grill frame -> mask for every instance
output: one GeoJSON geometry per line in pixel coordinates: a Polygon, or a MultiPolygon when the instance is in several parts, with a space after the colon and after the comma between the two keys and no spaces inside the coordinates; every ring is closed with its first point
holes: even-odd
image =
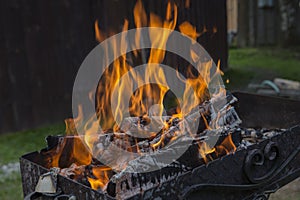
{"type": "MultiPolygon", "coordinates": [[[[233,93],[240,100],[235,107],[243,122],[242,126],[274,128],[284,128],[291,127],[284,132],[271,138],[250,146],[246,149],[237,150],[234,154],[230,154],[195,168],[193,171],[185,172],[171,178],[165,182],[146,189],[141,193],[130,197],[127,199],[152,199],[156,197],[163,199],[167,198],[180,199],[197,199],[201,198],[212,199],[258,199],[262,198],[267,199],[269,194],[274,192],[286,184],[300,176],[300,119],[295,118],[300,111],[300,102],[292,100],[241,93],[233,93]],[[276,147],[279,156],[274,160],[267,160],[269,146],[276,147]],[[259,166],[252,162],[250,158],[260,153],[264,154],[265,161],[259,166]]],[[[49,171],[41,165],[41,155],[37,152],[32,152],[21,157],[20,162],[24,197],[33,192],[40,175],[49,171]]],[[[116,199],[100,191],[96,191],[84,185],[58,174],[58,185],[64,194],[73,194],[79,199],[116,199]]]]}

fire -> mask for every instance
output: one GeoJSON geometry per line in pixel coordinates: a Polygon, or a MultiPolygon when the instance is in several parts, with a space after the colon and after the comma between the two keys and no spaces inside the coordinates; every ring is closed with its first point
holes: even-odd
{"type": "MultiPolygon", "coordinates": [[[[82,119],[88,116],[82,116],[82,108],[77,109],[79,113],[77,118],[73,120],[66,120],[66,133],[78,139],[74,141],[69,152],[69,161],[63,167],[69,167],[73,162],[77,165],[88,165],[92,163],[92,152],[99,136],[105,134],[106,130],[116,133],[122,132],[119,123],[129,117],[146,117],[151,115],[160,116],[160,120],[163,125],[163,132],[168,129],[173,120],[182,120],[188,113],[202,102],[209,98],[208,89],[208,85],[211,80],[211,72],[212,60],[200,63],[204,66],[199,74],[194,74],[191,67],[187,67],[187,76],[186,87],[182,96],[178,101],[182,103],[181,109],[177,106],[176,111],[167,122],[162,116],[164,112],[164,100],[169,90],[165,72],[159,65],[150,65],[153,63],[162,63],[166,56],[165,48],[169,37],[177,26],[181,33],[190,37],[195,40],[208,29],[204,28],[199,34],[195,27],[187,21],[177,25],[178,7],[173,1],[169,1],[167,5],[164,19],[153,13],[147,14],[141,0],[137,0],[133,11],[134,17],[134,21],[136,28],[146,27],[157,27],[169,29],[160,33],[149,30],[149,38],[152,45],[160,48],[151,48],[148,56],[143,50],[137,50],[129,54],[123,55],[118,58],[107,68],[98,84],[96,95],[97,108],[96,106],[97,118],[91,118],[85,121],[82,119]],[[147,63],[148,71],[144,74],[139,74],[133,71],[135,67],[131,61],[132,57],[139,62],[147,63]],[[146,83],[153,82],[157,84],[144,84],[144,86],[136,89],[130,97],[130,102],[123,102],[124,96],[128,95],[128,91],[131,91],[137,83],[146,83]],[[74,123],[80,126],[84,129],[83,141],[78,138],[74,123]],[[129,107],[129,115],[125,115],[121,111],[129,107]],[[111,110],[112,102],[112,97],[116,106],[116,110],[111,110]],[[97,128],[99,123],[104,131],[100,132],[97,128]],[[153,105],[156,109],[153,111],[153,105]],[[127,72],[128,76],[124,76],[127,72]]],[[[105,190],[106,186],[113,174],[112,168],[105,166],[94,166],[91,173],[87,178],[92,188],[105,190]]],[[[212,149],[205,143],[199,144],[199,154],[204,158],[213,152],[219,154],[228,153],[236,150],[230,136],[224,140],[222,144],[212,149]]],[[[61,162],[62,155],[65,148],[69,148],[65,140],[60,146],[51,152],[51,158],[49,167],[62,167],[61,162]]],[[[182,133],[176,132],[167,140],[165,140],[167,136],[162,135],[158,141],[150,145],[152,149],[156,150],[165,145],[165,141],[172,142],[182,133]]],[[[103,33],[100,28],[98,21],[96,20],[94,26],[96,41],[103,42],[106,38],[115,34],[115,32],[103,33]]],[[[115,41],[110,42],[115,55],[121,42],[121,48],[126,48],[127,44],[125,36],[121,41],[115,41]]],[[[126,150],[141,153],[138,144],[134,148],[125,145],[130,141],[124,135],[118,136],[124,140],[122,144],[126,150]]],[[[143,35],[137,30],[133,46],[140,47],[140,42],[143,41],[143,35]]],[[[200,58],[191,47],[190,55],[195,64],[200,58]]],[[[124,20],[122,31],[128,30],[129,24],[129,20],[124,20]]],[[[190,6],[190,1],[187,0],[185,4],[186,9],[190,6]]],[[[210,129],[209,124],[202,115],[208,129],[210,129]]],[[[218,71],[220,66],[220,61],[218,64],[218,71]]]]}
{"type": "Polygon", "coordinates": [[[236,147],[234,143],[233,144],[232,136],[231,134],[225,138],[220,145],[216,146],[217,157],[218,156],[220,156],[235,152],[236,151],[236,147]]]}
{"type": "Polygon", "coordinates": [[[186,0],[185,3],[185,8],[190,8],[190,0],[186,0]]]}
{"type": "Polygon", "coordinates": [[[77,166],[86,165],[90,164],[92,160],[92,156],[89,150],[88,150],[80,137],[72,135],[73,136],[67,136],[64,138],[60,138],[60,140],[57,146],[50,150],[46,152],[42,152],[43,155],[44,153],[46,158],[45,165],[49,168],[54,167],[58,167],[63,168],[68,167],[73,164],[76,164],[77,166]]]}
{"type": "Polygon", "coordinates": [[[190,37],[191,39],[192,37],[195,41],[200,35],[199,32],[198,34],[195,27],[193,26],[188,22],[183,22],[179,27],[180,32],[190,37]]]}
{"type": "Polygon", "coordinates": [[[99,42],[102,42],[105,38],[105,37],[101,31],[100,31],[99,27],[98,20],[96,20],[94,25],[95,33],[96,40],[99,42]]]}
{"type": "Polygon", "coordinates": [[[92,173],[94,177],[95,178],[88,177],[88,180],[92,188],[97,190],[98,189],[106,190],[105,189],[106,186],[109,181],[111,174],[111,168],[104,166],[100,166],[102,167],[96,167],[92,169],[92,173]]]}
{"type": "MultiPolygon", "coordinates": [[[[157,104],[159,109],[156,114],[161,117],[164,108],[163,103],[166,93],[170,89],[164,86],[168,84],[163,69],[158,66],[153,66],[149,67],[147,73],[142,76],[131,71],[134,67],[127,62],[127,55],[123,55],[113,63],[103,76],[103,80],[99,83],[97,91],[97,111],[100,124],[104,130],[113,129],[115,132],[119,130],[118,123],[117,125],[115,119],[120,122],[125,118],[130,116],[123,116],[122,110],[129,106],[127,103],[122,101],[127,92],[131,90],[136,83],[150,82],[151,81],[157,83],[156,85],[151,84],[147,84],[140,88],[138,88],[130,98],[129,111],[131,116],[148,116],[150,107],[157,104]],[[115,111],[110,111],[112,92],[117,85],[118,87],[118,92],[116,92],[117,105],[115,111]],[[127,71],[130,75],[123,79],[123,83],[119,83],[121,78],[127,71]]],[[[135,26],[139,28],[144,26],[166,28],[170,30],[159,33],[153,31],[149,31],[149,37],[152,44],[159,47],[158,49],[151,48],[148,58],[145,57],[144,52],[140,51],[134,51],[134,56],[141,57],[142,60],[148,63],[162,63],[165,57],[166,52],[162,50],[166,45],[167,41],[177,24],[178,9],[175,3],[169,2],[167,5],[165,19],[163,20],[154,13],[150,13],[148,17],[141,0],[138,0],[133,10],[135,26]]],[[[197,103],[191,104],[186,104],[181,110],[186,112],[179,115],[183,116],[186,114],[199,103],[198,99],[207,95],[206,93],[208,79],[204,80],[199,76],[188,79],[187,89],[186,87],[184,98],[193,95],[191,101],[197,103]],[[197,89],[196,96],[192,93],[197,89]]],[[[188,35],[190,31],[194,40],[199,35],[194,27],[187,22],[183,22],[179,27],[182,32],[188,35]]],[[[102,35],[96,20],[95,25],[95,36],[98,41],[103,41],[102,35]]],[[[135,46],[139,48],[142,35],[137,30],[135,46]]],[[[122,31],[128,30],[128,22],[126,19],[122,31]]],[[[180,99],[184,102],[189,99],[180,99]]],[[[112,44],[114,48],[118,44],[112,44]]],[[[126,46],[125,42],[121,45],[126,46]]],[[[212,63],[207,63],[208,66],[212,63]]]]}
{"type": "Polygon", "coordinates": [[[236,151],[236,147],[234,143],[233,144],[232,135],[230,134],[220,143],[222,144],[217,145],[213,148],[210,147],[207,143],[203,142],[198,144],[199,148],[199,155],[204,159],[205,163],[208,163],[210,161],[228,154],[232,153],[236,151]]]}

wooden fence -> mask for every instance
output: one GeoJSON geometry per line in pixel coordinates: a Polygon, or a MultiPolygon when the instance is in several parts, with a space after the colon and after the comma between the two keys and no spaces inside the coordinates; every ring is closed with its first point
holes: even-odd
{"type": "Polygon", "coordinates": [[[240,0],[236,2],[233,0],[227,0],[238,5],[238,25],[237,42],[239,47],[260,46],[281,46],[285,47],[290,46],[300,46],[300,28],[299,24],[300,18],[300,9],[299,0],[240,0]]]}
{"type": "MultiPolygon", "coordinates": [[[[127,17],[132,25],[133,19],[132,12],[135,1],[131,0],[53,0],[49,1],[33,0],[5,0],[0,2],[0,81],[0,133],[24,129],[33,127],[48,123],[58,122],[72,116],[71,103],[72,86],[78,69],[85,56],[97,45],[94,33],[94,23],[97,18],[104,29],[108,27],[119,27],[127,17]]],[[[184,7],[185,1],[176,1],[180,7],[179,20],[187,20],[196,26],[198,30],[203,30],[204,26],[209,30],[216,28],[217,32],[213,34],[208,32],[200,37],[199,41],[216,61],[220,59],[223,67],[227,67],[226,18],[226,0],[190,0],[190,9],[184,7]]],[[[165,9],[167,0],[144,0],[148,12],[149,10],[160,13],[165,9]]]]}

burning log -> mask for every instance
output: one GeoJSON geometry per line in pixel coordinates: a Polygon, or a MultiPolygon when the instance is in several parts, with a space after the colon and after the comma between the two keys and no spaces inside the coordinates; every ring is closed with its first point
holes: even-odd
{"type": "Polygon", "coordinates": [[[198,124],[198,133],[202,132],[209,127],[221,127],[226,125],[230,125],[230,127],[234,127],[241,123],[241,121],[238,116],[234,109],[235,108],[230,107],[238,100],[234,96],[229,93],[225,99],[219,98],[211,99],[210,101],[206,101],[193,110],[182,119],[177,117],[167,116],[151,116],[131,117],[125,118],[122,122],[120,126],[120,131],[134,137],[140,136],[143,138],[147,133],[151,132],[155,134],[159,132],[163,129],[175,129],[172,127],[178,127],[182,124],[184,120],[188,122],[190,127],[195,125],[195,120],[200,120],[198,124]],[[225,106],[221,104],[225,102],[225,106]],[[220,105],[222,106],[219,108],[220,105]],[[218,111],[215,110],[218,109],[218,111]]]}
{"type": "Polygon", "coordinates": [[[134,160],[130,154],[127,156],[120,152],[120,148],[126,151],[132,152],[141,155],[145,153],[152,153],[165,147],[171,145],[168,148],[167,152],[177,152],[183,149],[187,149],[186,144],[191,143],[191,141],[198,139],[205,135],[204,130],[214,128],[224,127],[233,128],[242,122],[240,120],[232,105],[238,100],[229,93],[226,98],[227,103],[222,105],[220,101],[213,99],[209,101],[206,101],[196,109],[194,109],[186,116],[181,119],[176,117],[174,118],[168,116],[158,117],[138,117],[126,118],[121,125],[121,129],[128,130],[127,132],[123,133],[109,133],[104,135],[100,135],[98,140],[94,146],[93,152],[97,152],[93,155],[100,160],[105,160],[106,164],[116,167],[121,171],[128,167],[128,160],[134,160]],[[136,132],[140,131],[143,133],[151,130],[147,125],[152,119],[156,124],[161,123],[162,119],[167,120],[164,125],[158,133],[154,134],[147,138],[137,138],[135,134],[128,131],[132,130],[136,132]],[[178,138],[182,139],[185,143],[178,145],[177,143],[178,138]],[[177,149],[172,147],[173,146],[179,146],[177,149]],[[215,111],[217,107],[220,111],[215,111]],[[198,129],[196,128],[199,123],[198,129]],[[111,155],[114,155],[113,159],[111,155]]]}
{"type": "Polygon", "coordinates": [[[134,137],[137,137],[142,138],[146,136],[148,137],[149,133],[155,134],[164,128],[165,124],[164,123],[169,121],[172,117],[170,116],[142,116],[140,117],[131,117],[125,118],[122,122],[120,126],[120,130],[134,137]]]}
{"type": "MultiPolygon", "coordinates": [[[[203,143],[204,143],[207,138],[206,133],[211,137],[220,137],[220,134],[224,133],[224,129],[228,130],[235,127],[241,123],[241,121],[234,109],[231,105],[236,102],[236,98],[232,96],[227,96],[227,98],[231,100],[221,108],[219,113],[212,115],[215,111],[213,105],[218,105],[216,100],[214,104],[210,103],[214,101],[206,102],[199,107],[199,110],[193,111],[183,119],[181,120],[177,118],[174,119],[170,118],[168,129],[164,129],[160,132],[152,139],[142,141],[136,144],[138,148],[151,153],[140,156],[126,163],[126,168],[112,177],[108,185],[108,188],[116,188],[116,190],[108,190],[114,192],[110,195],[116,195],[116,193],[122,197],[122,189],[121,185],[125,183],[131,185],[128,179],[132,173],[142,170],[145,171],[151,171],[156,168],[163,168],[167,166],[166,163],[172,163],[168,158],[173,158],[177,156],[179,152],[185,152],[187,144],[191,148],[195,146],[194,140],[203,143]],[[194,134],[187,129],[182,130],[182,127],[189,127],[200,118],[205,126],[204,130],[198,129],[198,133],[194,134]],[[217,126],[221,126],[220,130],[213,133],[213,130],[204,132],[209,128],[208,123],[217,126]],[[162,148],[167,144],[169,144],[166,148],[162,148]],[[172,138],[177,138],[171,142],[172,138]],[[189,136],[193,134],[193,138],[189,136]],[[154,150],[159,149],[159,152],[154,150]],[[216,117],[214,119],[210,116],[216,117]]],[[[223,145],[219,145],[218,149],[214,152],[216,156],[211,155],[209,156],[217,158],[230,152],[235,150],[223,145]]],[[[180,157],[179,160],[182,166],[177,168],[181,173],[183,168],[190,168],[189,164],[193,163],[195,160],[199,161],[199,155],[189,158],[189,163],[181,162],[180,157]]],[[[229,134],[228,132],[225,137],[221,137],[225,141],[229,134]]],[[[141,187],[135,186],[136,190],[141,187]]],[[[234,144],[231,145],[235,148],[234,144]]]]}
{"type": "MultiPolygon", "coordinates": [[[[138,117],[126,118],[121,125],[120,132],[108,132],[100,134],[94,145],[93,156],[99,160],[105,160],[106,166],[112,166],[121,172],[115,174],[110,167],[107,167],[101,163],[96,164],[94,160],[87,151],[85,157],[90,159],[84,161],[80,156],[66,154],[71,148],[74,153],[79,150],[83,153],[84,146],[79,136],[75,136],[71,144],[67,139],[73,136],[67,136],[66,138],[58,140],[48,138],[50,148],[55,143],[60,143],[63,148],[59,150],[63,153],[56,158],[51,156],[50,161],[56,161],[50,167],[62,167],[61,174],[87,185],[90,184],[94,188],[101,188],[105,190],[108,182],[109,191],[115,187],[119,188],[119,184],[129,180],[125,178],[129,174],[140,170],[149,171],[154,168],[160,168],[171,167],[165,163],[171,163],[173,171],[182,172],[200,165],[206,161],[200,158],[198,149],[201,145],[207,143],[209,138],[218,138],[223,131],[224,134],[224,128],[227,130],[236,126],[241,122],[232,105],[236,102],[236,98],[229,94],[227,94],[227,104],[222,104],[215,99],[206,101],[188,114],[182,118],[166,116],[160,117],[155,116],[147,117],[138,117]],[[162,123],[161,120],[165,120],[164,125],[158,133],[148,138],[138,138],[130,131],[140,131],[145,132],[151,130],[147,127],[151,119],[155,125],[162,123]],[[104,170],[105,182],[97,183],[94,173],[98,174],[95,168],[104,170]],[[120,148],[128,152],[137,153],[139,156],[133,159],[131,154],[126,155],[120,152],[120,148]],[[174,160],[167,160],[178,156],[178,152],[184,153],[175,163],[174,160]],[[218,131],[212,131],[216,128],[223,128],[218,131]],[[197,130],[196,124],[200,124],[197,130]]],[[[44,155],[51,155],[61,147],[56,147],[56,149],[48,149],[44,155]]],[[[210,157],[218,157],[230,151],[217,151],[216,155],[210,157]]],[[[225,140],[228,134],[222,138],[225,140]]]]}

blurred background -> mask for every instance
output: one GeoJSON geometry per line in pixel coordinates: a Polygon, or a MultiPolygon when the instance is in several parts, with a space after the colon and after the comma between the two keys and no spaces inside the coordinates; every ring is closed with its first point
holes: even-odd
{"type": "MultiPolygon", "coordinates": [[[[41,149],[45,146],[44,139],[47,135],[64,133],[63,119],[72,117],[71,99],[73,83],[80,65],[89,52],[98,44],[95,33],[95,21],[104,32],[120,32],[125,19],[129,20],[129,29],[134,28],[134,20],[132,12],[136,1],[132,0],[52,0],[1,0],[0,5],[0,150],[0,199],[22,199],[21,182],[19,175],[18,157],[25,153],[41,149]]],[[[221,69],[224,73],[224,82],[229,90],[236,91],[244,91],[295,99],[300,99],[300,0],[174,0],[178,6],[178,24],[184,21],[189,21],[201,34],[197,41],[208,51],[216,63],[220,62],[221,69]]],[[[300,199],[300,184],[298,180],[273,195],[271,199],[300,199]]],[[[143,0],[146,12],[153,12],[163,17],[168,0],[143,0]]]]}

